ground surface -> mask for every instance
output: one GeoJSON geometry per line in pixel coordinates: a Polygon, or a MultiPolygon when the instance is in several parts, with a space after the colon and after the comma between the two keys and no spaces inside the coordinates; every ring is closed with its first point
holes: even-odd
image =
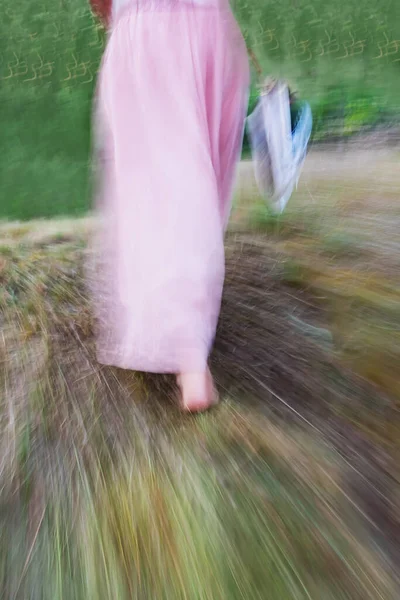
{"type": "Polygon", "coordinates": [[[399,376],[400,340],[399,229],[400,221],[398,153],[354,151],[350,153],[311,152],[298,191],[283,218],[271,217],[257,198],[249,164],[242,164],[227,247],[226,289],[212,364],[224,402],[210,413],[192,419],[178,413],[173,382],[163,377],[147,377],[99,367],[94,358],[91,311],[84,285],[86,238],[95,225],[94,219],[0,225],[1,330],[0,377],[2,392],[0,411],[0,598],[9,599],[159,599],[178,600],[395,599],[399,597],[397,567],[400,557],[399,376]]]}

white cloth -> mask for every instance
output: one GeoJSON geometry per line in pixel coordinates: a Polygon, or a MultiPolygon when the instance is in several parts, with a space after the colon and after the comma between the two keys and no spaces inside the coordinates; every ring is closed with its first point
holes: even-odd
{"type": "Polygon", "coordinates": [[[311,110],[308,104],[304,103],[293,133],[290,110],[289,91],[287,84],[283,82],[278,82],[268,93],[261,96],[255,109],[247,120],[256,178],[261,193],[266,195],[273,210],[279,213],[283,212],[297,184],[306,155],[307,148],[312,129],[312,117],[311,110]]]}

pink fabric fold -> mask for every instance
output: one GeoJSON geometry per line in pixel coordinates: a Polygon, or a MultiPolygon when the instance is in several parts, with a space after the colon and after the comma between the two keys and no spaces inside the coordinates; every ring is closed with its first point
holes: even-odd
{"type": "Polygon", "coordinates": [[[242,139],[249,78],[247,55],[243,39],[227,3],[219,0],[216,6],[199,6],[184,0],[132,0],[116,17],[102,64],[96,102],[96,132],[100,147],[100,186],[97,205],[101,215],[100,246],[100,265],[94,295],[98,326],[98,355],[101,362],[135,370],[173,373],[205,369],[217,325],[224,277],[224,256],[223,235],[230,211],[232,187],[242,139]]]}

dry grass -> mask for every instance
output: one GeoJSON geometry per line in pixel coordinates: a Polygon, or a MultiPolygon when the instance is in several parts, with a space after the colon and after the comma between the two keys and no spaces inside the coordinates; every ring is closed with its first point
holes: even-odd
{"type": "Polygon", "coordinates": [[[146,376],[99,367],[94,358],[90,304],[84,287],[85,240],[94,223],[90,220],[4,225],[0,227],[1,330],[0,379],[3,392],[0,407],[0,597],[6,599],[122,599],[155,600],[316,599],[389,600],[400,597],[395,567],[400,556],[399,531],[398,404],[400,390],[395,368],[400,357],[397,235],[399,215],[389,183],[374,204],[371,194],[359,191],[359,178],[331,164],[332,188],[320,174],[326,155],[310,160],[301,188],[286,215],[278,220],[264,212],[239,189],[238,207],[233,222],[241,226],[227,238],[227,284],[212,365],[225,401],[211,413],[188,419],[176,409],[174,385],[170,378],[146,376]]]}

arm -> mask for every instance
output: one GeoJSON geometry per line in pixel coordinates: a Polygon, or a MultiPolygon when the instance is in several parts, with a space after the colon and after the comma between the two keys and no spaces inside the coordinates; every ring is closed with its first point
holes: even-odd
{"type": "Polygon", "coordinates": [[[112,5],[112,0],[89,0],[93,12],[96,16],[100,18],[104,25],[108,25],[110,21],[112,5]]]}

